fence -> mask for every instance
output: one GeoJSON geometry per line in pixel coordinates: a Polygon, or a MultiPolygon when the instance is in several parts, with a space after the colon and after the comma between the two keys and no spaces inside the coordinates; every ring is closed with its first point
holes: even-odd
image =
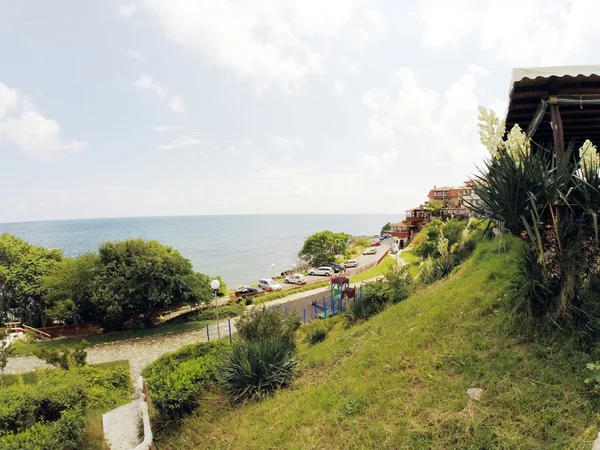
{"type": "MultiPolygon", "coordinates": [[[[309,323],[317,319],[323,319],[331,317],[345,311],[349,304],[362,300],[363,292],[363,285],[353,287],[355,295],[347,299],[336,297],[331,295],[316,294],[299,299],[288,303],[272,306],[268,309],[276,309],[282,311],[286,317],[295,312],[303,323],[309,323]]],[[[225,320],[220,321],[221,326],[219,326],[222,339],[228,338],[231,344],[235,330],[231,319],[227,319],[225,327],[225,320]]],[[[216,327],[212,327],[206,322],[205,327],[206,338],[208,341],[219,339],[216,327]]]]}

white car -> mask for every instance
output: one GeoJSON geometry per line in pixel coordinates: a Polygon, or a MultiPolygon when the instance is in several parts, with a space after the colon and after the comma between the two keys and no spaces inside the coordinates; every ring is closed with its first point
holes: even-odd
{"type": "Polygon", "coordinates": [[[327,266],[322,266],[315,269],[311,269],[308,274],[314,276],[316,275],[323,276],[331,276],[334,272],[332,268],[327,266]]]}
{"type": "Polygon", "coordinates": [[[343,263],[343,264],[345,268],[350,268],[359,266],[358,265],[358,261],[356,260],[349,260],[343,263]]]}
{"type": "Polygon", "coordinates": [[[258,286],[264,290],[268,290],[277,291],[282,289],[282,286],[278,283],[277,283],[272,279],[268,278],[270,279],[262,279],[258,281],[258,286]]]}
{"type": "Polygon", "coordinates": [[[373,247],[371,247],[363,252],[363,255],[375,255],[377,253],[377,249],[373,247]]]}
{"type": "Polygon", "coordinates": [[[284,282],[290,284],[306,284],[307,282],[306,277],[302,274],[294,274],[285,278],[284,282]]]}

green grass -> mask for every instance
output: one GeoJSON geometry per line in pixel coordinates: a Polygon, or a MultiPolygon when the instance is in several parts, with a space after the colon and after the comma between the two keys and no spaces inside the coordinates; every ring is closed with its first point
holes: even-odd
{"type": "Polygon", "coordinates": [[[283,298],[294,294],[311,290],[316,289],[327,287],[329,286],[329,281],[324,281],[311,284],[302,285],[288,290],[283,290],[269,293],[253,298],[255,304],[261,304],[266,302],[283,298]]]}
{"type": "Polygon", "coordinates": [[[405,301],[390,308],[363,324],[344,330],[341,317],[328,320],[331,329],[325,341],[309,347],[299,336],[301,367],[293,386],[261,402],[232,407],[223,396],[216,393],[203,400],[203,407],[170,432],[158,436],[157,446],[162,449],[197,448],[232,449],[292,448],[296,449],[333,448],[488,449],[492,448],[537,449],[589,448],[600,427],[598,400],[591,400],[584,393],[585,364],[595,359],[564,340],[542,341],[531,338],[519,338],[508,328],[507,293],[517,241],[510,240],[508,253],[498,253],[497,242],[480,244],[474,255],[450,278],[422,289],[405,301]],[[469,399],[465,391],[470,387],[483,388],[483,395],[479,401],[469,399]]]}
{"type": "Polygon", "coordinates": [[[399,254],[399,258],[403,258],[402,259],[410,268],[410,274],[412,278],[416,277],[419,271],[419,267],[421,263],[421,259],[410,250],[404,250],[399,254]]]}
{"type": "MultiPolygon", "coordinates": [[[[68,338],[45,341],[37,341],[30,343],[26,343],[22,341],[16,341],[13,345],[14,351],[13,356],[33,355],[37,350],[59,347],[63,345],[70,346],[76,345],[84,339],[92,346],[112,342],[138,338],[178,333],[195,330],[204,327],[207,321],[190,321],[183,323],[175,323],[139,330],[134,330],[118,331],[89,336],[84,338],[68,338]]],[[[212,321],[207,322],[212,324],[212,321]]]]}
{"type": "Polygon", "coordinates": [[[351,276],[350,281],[350,285],[372,278],[385,274],[395,263],[395,259],[388,256],[379,266],[375,266],[357,275],[351,276]]]}

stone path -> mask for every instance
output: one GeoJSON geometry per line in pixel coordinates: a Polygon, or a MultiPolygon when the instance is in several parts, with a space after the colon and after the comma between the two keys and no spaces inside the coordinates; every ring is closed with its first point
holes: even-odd
{"type": "MultiPolygon", "coordinates": [[[[206,328],[175,334],[163,335],[146,337],[124,341],[120,341],[93,346],[87,350],[88,356],[87,360],[88,364],[94,364],[120,360],[129,360],[131,377],[135,380],[140,375],[142,370],[145,366],[159,358],[163,354],[177,350],[182,347],[191,344],[206,341],[206,328]]],[[[9,374],[15,374],[29,372],[39,368],[52,368],[36,356],[10,357],[4,373],[9,374]]],[[[228,338],[228,324],[225,320],[220,322],[219,330],[222,338],[228,338]]],[[[217,328],[215,323],[208,328],[211,339],[217,339],[217,328]]],[[[231,319],[232,332],[235,332],[235,319],[231,319]]]]}
{"type": "MultiPolygon", "coordinates": [[[[130,364],[130,372],[132,380],[137,379],[144,367],[166,353],[175,351],[184,346],[207,340],[205,327],[197,330],[180,333],[146,337],[97,345],[89,348],[87,362],[91,364],[101,363],[119,360],[128,360],[130,364]]],[[[44,362],[35,356],[10,357],[4,373],[9,374],[16,374],[30,372],[40,368],[52,368],[44,362]]],[[[319,294],[329,293],[329,288],[318,288],[264,303],[266,307],[276,306],[292,302],[319,294]]],[[[228,338],[228,328],[227,319],[220,322],[220,330],[221,338],[228,338]]],[[[214,324],[208,327],[211,340],[217,338],[217,326],[214,324]]],[[[235,319],[231,319],[232,333],[236,332],[235,327],[235,319]]],[[[403,260],[398,256],[398,264],[404,264],[403,260]]],[[[362,282],[363,283],[374,280],[376,277],[362,282]]]]}

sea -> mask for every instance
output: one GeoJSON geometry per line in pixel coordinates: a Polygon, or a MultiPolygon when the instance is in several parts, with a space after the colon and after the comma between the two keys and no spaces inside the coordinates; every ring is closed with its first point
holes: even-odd
{"type": "Polygon", "coordinates": [[[74,257],[87,252],[96,251],[102,241],[116,241],[132,238],[155,240],[174,248],[191,261],[195,270],[211,276],[220,275],[230,288],[253,283],[260,279],[291,269],[306,237],[318,231],[327,230],[347,233],[354,236],[372,236],[378,234],[384,224],[401,220],[401,216],[372,214],[317,214],[313,215],[242,215],[118,218],[48,221],[0,224],[0,234],[7,232],[36,245],[62,250],[66,256],[74,257]]]}

